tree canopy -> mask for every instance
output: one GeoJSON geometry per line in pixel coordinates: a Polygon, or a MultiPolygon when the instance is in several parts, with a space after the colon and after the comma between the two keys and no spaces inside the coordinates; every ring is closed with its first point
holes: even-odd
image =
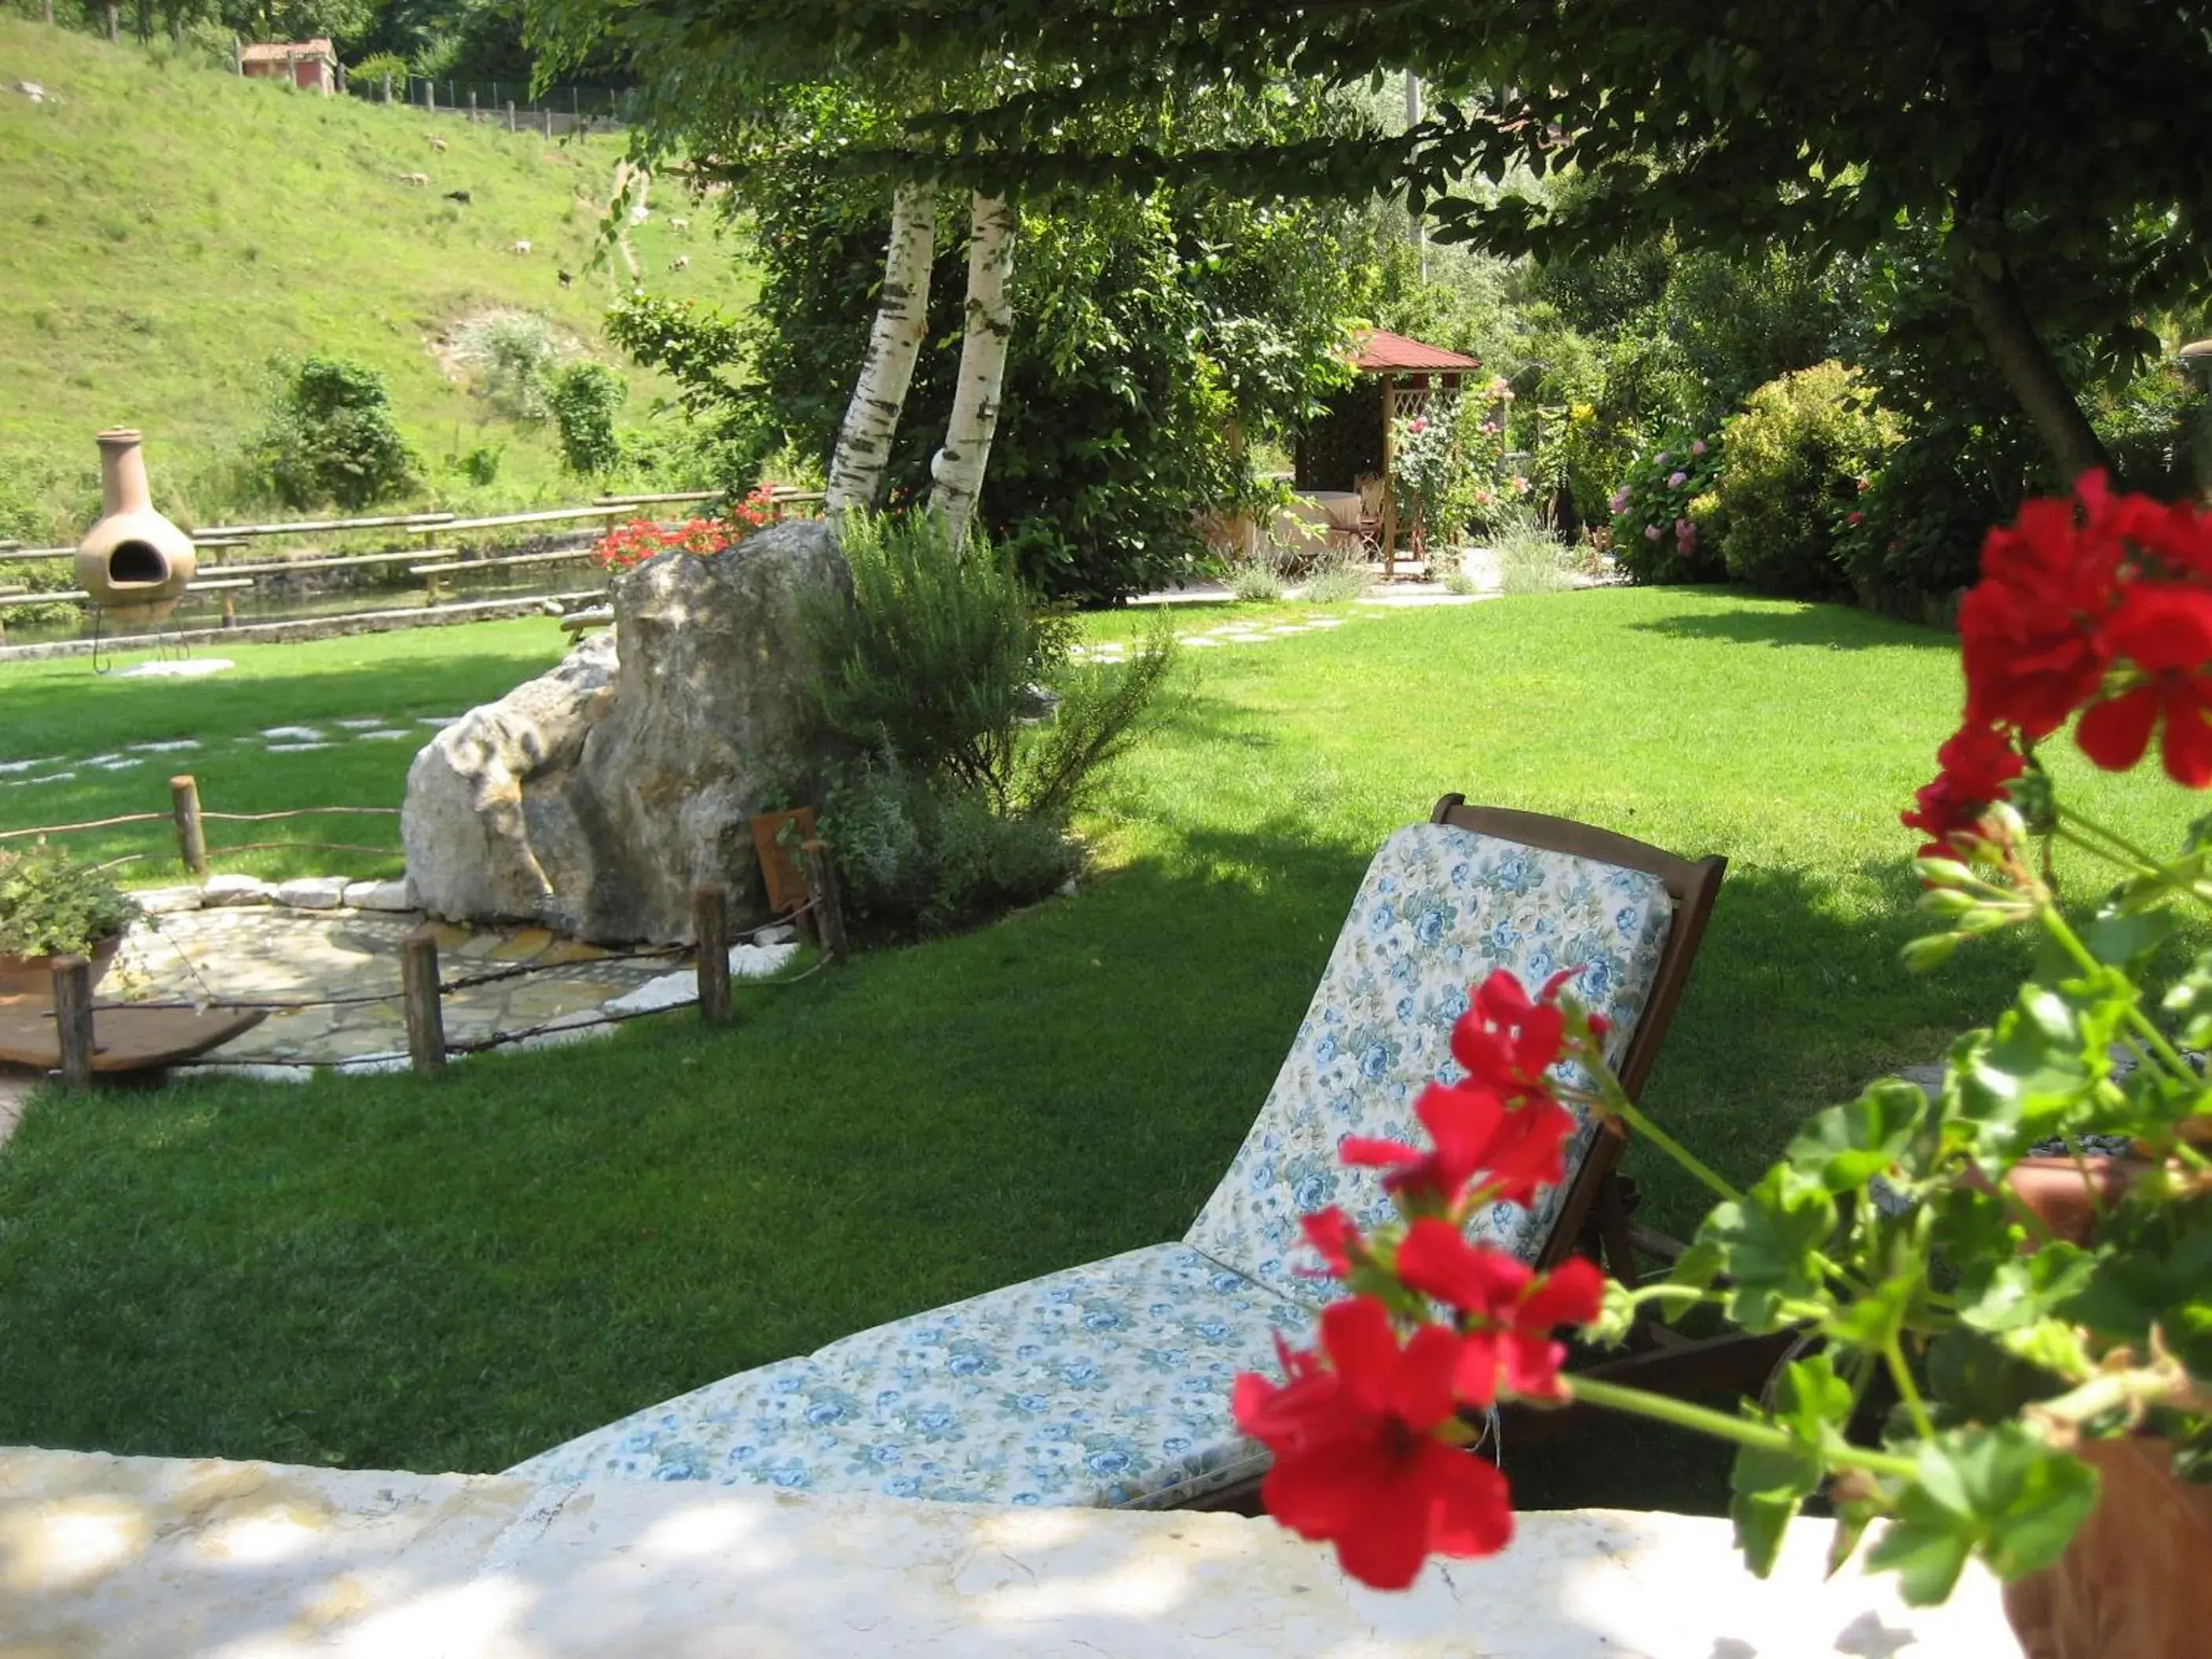
{"type": "Polygon", "coordinates": [[[2102,459],[2051,338],[2090,342],[2094,356],[2123,364],[2155,348],[2152,314],[2197,302],[2212,285],[2212,252],[2203,234],[2212,179],[2199,159],[2212,139],[2212,5],[2199,0],[1339,0],[1294,7],[1267,0],[847,0],[834,9],[799,0],[530,0],[532,29],[554,45],[615,44],[659,98],[681,101],[736,75],[759,88],[819,78],[825,64],[888,65],[966,88],[912,113],[901,137],[848,150],[848,166],[897,167],[923,152],[964,182],[1206,178],[1256,193],[1336,194],[1404,185],[1449,237],[1474,238],[1503,252],[1577,252],[1668,231],[1688,247],[1784,246],[1818,254],[1866,251],[1906,228],[1934,238],[1934,270],[1949,283],[1989,357],[2054,456],[2070,467],[2102,459]],[[1157,125],[1183,100],[1227,85],[1254,90],[1290,81],[1344,87],[1399,69],[1419,74],[1432,89],[1427,116],[1401,135],[1357,129],[1163,145],[1157,125]],[[1565,169],[1583,184],[1563,194],[1520,185],[1565,169]]]}

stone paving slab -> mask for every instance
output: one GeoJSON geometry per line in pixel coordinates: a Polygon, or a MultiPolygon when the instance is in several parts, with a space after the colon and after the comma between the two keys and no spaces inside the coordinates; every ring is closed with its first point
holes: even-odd
{"type": "MultiPolygon", "coordinates": [[[[131,931],[100,995],[112,1000],[327,1000],[325,1006],[276,1010],[260,1026],[208,1054],[205,1063],[219,1065],[325,1065],[404,1053],[406,1043],[399,967],[403,941],[422,920],[419,914],[334,909],[302,911],[261,905],[210,908],[163,915],[131,931]]],[[[688,960],[679,951],[634,958],[563,939],[537,926],[470,928],[438,922],[441,976],[447,983],[525,966],[541,969],[449,990],[442,1002],[448,1044],[463,1046],[524,1031],[565,1016],[592,1013],[688,960]]]]}

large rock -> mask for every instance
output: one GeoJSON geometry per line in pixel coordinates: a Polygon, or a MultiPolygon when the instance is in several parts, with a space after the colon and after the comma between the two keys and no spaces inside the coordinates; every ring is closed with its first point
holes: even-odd
{"type": "Polygon", "coordinates": [[[740,925],[766,914],[748,820],[757,812],[790,804],[790,794],[818,772],[825,745],[803,684],[809,664],[800,623],[800,595],[810,591],[849,592],[849,574],[826,527],[805,520],[773,526],[717,555],[664,554],[618,577],[613,586],[614,629],[580,644],[558,668],[440,732],[411,766],[402,828],[408,869],[423,908],[456,919],[529,918],[595,942],[688,939],[692,888],[712,879],[727,886],[740,925]]]}

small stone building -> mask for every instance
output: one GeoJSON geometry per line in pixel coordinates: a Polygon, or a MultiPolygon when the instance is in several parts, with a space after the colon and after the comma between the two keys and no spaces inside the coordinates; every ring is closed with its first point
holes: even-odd
{"type": "Polygon", "coordinates": [[[317,36],[305,42],[249,44],[240,46],[239,67],[241,76],[254,78],[289,78],[296,88],[330,96],[342,88],[341,70],[331,40],[317,36]]]}

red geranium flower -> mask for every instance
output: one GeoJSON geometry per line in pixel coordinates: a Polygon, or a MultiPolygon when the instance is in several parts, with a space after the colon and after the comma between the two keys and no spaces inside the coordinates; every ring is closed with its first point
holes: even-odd
{"type": "Polygon", "coordinates": [[[1385,1188],[1416,1202],[1449,1209],[1460,1201],[1470,1180],[1479,1172],[1485,1175],[1484,1189],[1516,1203],[1528,1204],[1539,1187],[1558,1182],[1564,1175],[1563,1143],[1576,1129],[1573,1116],[1547,1095],[1538,1094],[1517,1109],[1471,1081],[1454,1087],[1430,1084],[1416,1103],[1415,1112],[1435,1143],[1428,1152],[1387,1139],[1349,1136],[1340,1145],[1340,1156],[1347,1165],[1386,1168],[1385,1188]]]}
{"type": "Polygon", "coordinates": [[[1559,1372],[1567,1351],[1552,1334],[1561,1325],[1586,1325],[1597,1319],[1602,1303],[1604,1276],[1587,1258],[1572,1257],[1540,1279],[1519,1260],[1493,1249],[1473,1246],[1449,1224],[1425,1217],[1412,1223],[1396,1257],[1397,1275],[1407,1286],[1450,1305],[1461,1314],[1462,1347],[1454,1375],[1454,1389],[1462,1404],[1486,1408],[1500,1396],[1553,1399],[1559,1396],[1559,1372]]]}
{"type": "Polygon", "coordinates": [[[1327,1273],[1310,1275],[1343,1278],[1351,1271],[1354,1255],[1364,1255],[1364,1243],[1355,1224],[1341,1208],[1334,1205],[1301,1218],[1300,1227],[1307,1241],[1322,1258],[1327,1273]]]}
{"type": "Polygon", "coordinates": [[[1553,975],[1533,1003],[1513,973],[1496,969],[1474,992],[1468,1010],[1454,1025],[1451,1042],[1454,1056],[1468,1073],[1470,1080],[1513,1101],[1527,1095],[1547,1093],[1543,1075],[1560,1058],[1565,1023],[1555,999],[1577,969],[1553,975]]]}
{"type": "Polygon", "coordinates": [[[1930,843],[1920,849],[1919,856],[1947,856],[1956,850],[1947,844],[1952,836],[1973,832],[1989,805],[2006,794],[2004,785],[2024,771],[2024,761],[2002,734],[1989,727],[1968,725],[1955,733],[1938,750],[1939,776],[1916,793],[1917,809],[1900,816],[1905,826],[1920,830],[1931,837],[1930,843]]]}
{"type": "Polygon", "coordinates": [[[1967,684],[1966,714],[1969,724],[2014,726],[2032,740],[2056,730],[2100,687],[2108,660],[2098,632],[2118,599],[2121,550],[2101,474],[2085,475],[2075,500],[2039,500],[2023,503],[2014,526],[1991,529],[1984,544],[1982,580],[1962,600],[1960,618],[1962,657],[1967,684]]]}
{"type": "Polygon", "coordinates": [[[1334,1304],[1320,1316],[1326,1370],[1310,1354],[1285,1364],[1291,1378],[1279,1387],[1251,1372],[1237,1378],[1231,1408],[1240,1431],[1269,1447],[1275,1461],[1262,1484],[1262,1501],[1278,1520],[1308,1539],[1332,1540],[1344,1571],[1376,1589],[1401,1589],[1411,1583],[1430,1553],[1475,1557],[1497,1553],[1510,1540],[1512,1522],[1508,1484],[1491,1463],[1438,1440],[1434,1431],[1456,1416],[1452,1382],[1461,1342],[1448,1330],[1431,1325],[1416,1331],[1401,1349],[1383,1304],[1362,1297],[1334,1304]]]}
{"type": "Polygon", "coordinates": [[[2162,724],[2161,758],[2167,775],[2186,787],[2203,788],[2212,783],[2212,591],[2169,583],[2144,581],[2132,584],[2102,636],[2110,654],[2130,663],[2142,681],[2116,696],[2094,704],[2083,714],[2075,732],[2078,746],[2100,768],[2125,770],[2141,760],[2154,731],[2162,724]]]}

